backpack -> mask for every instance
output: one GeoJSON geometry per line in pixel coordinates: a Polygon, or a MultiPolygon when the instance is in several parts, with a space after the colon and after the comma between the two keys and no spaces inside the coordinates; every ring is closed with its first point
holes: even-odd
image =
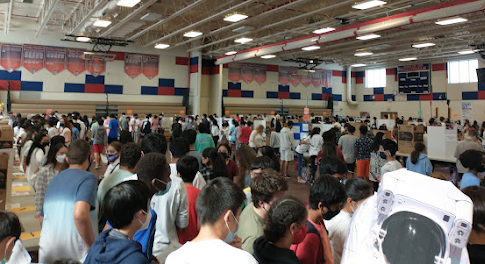
{"type": "Polygon", "coordinates": [[[142,126],[142,128],[141,135],[143,136],[147,134],[151,133],[151,131],[150,122],[145,120],[142,126]]]}

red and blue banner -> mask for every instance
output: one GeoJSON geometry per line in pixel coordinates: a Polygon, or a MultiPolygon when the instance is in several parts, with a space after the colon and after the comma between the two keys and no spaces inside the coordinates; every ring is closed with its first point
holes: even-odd
{"type": "Polygon", "coordinates": [[[159,55],[146,55],[144,54],[142,58],[143,64],[142,63],[143,74],[150,80],[157,76],[159,72],[159,55]]]}
{"type": "Polygon", "coordinates": [[[78,76],[78,75],[86,70],[86,61],[81,58],[83,54],[86,50],[84,49],[68,48],[66,49],[67,53],[67,57],[66,64],[67,70],[73,74],[74,76],[78,76]]]}
{"type": "Polygon", "coordinates": [[[266,75],[267,69],[266,65],[255,64],[243,63],[231,63],[228,65],[229,71],[229,75],[228,77],[231,82],[235,84],[242,80],[247,84],[251,83],[255,80],[259,85],[263,84],[266,80],[266,75]]]}
{"type": "Polygon", "coordinates": [[[141,74],[142,70],[142,54],[126,53],[125,54],[125,64],[124,69],[126,74],[132,78],[134,78],[141,74]]]}
{"type": "Polygon", "coordinates": [[[266,82],[267,71],[267,67],[264,66],[266,65],[256,65],[255,70],[255,81],[259,84],[261,85],[262,84],[265,82],[266,82]]]}
{"type": "Polygon", "coordinates": [[[235,84],[239,82],[241,79],[241,64],[239,63],[231,63],[230,65],[229,63],[228,76],[229,80],[233,83],[235,84]]]}
{"type": "Polygon", "coordinates": [[[0,65],[4,68],[10,73],[21,67],[22,63],[22,45],[10,44],[1,43],[0,61],[0,65]]]}
{"type": "Polygon", "coordinates": [[[54,75],[58,75],[57,74],[65,69],[66,61],[66,48],[62,47],[56,47],[46,46],[45,49],[45,65],[46,69],[54,75]]]}
{"type": "Polygon", "coordinates": [[[24,44],[23,47],[23,67],[33,74],[38,71],[44,68],[45,46],[33,45],[28,44],[24,44]]]}
{"type": "Polygon", "coordinates": [[[106,66],[106,62],[104,61],[92,60],[88,60],[87,63],[87,71],[91,73],[92,75],[96,77],[100,75],[105,72],[106,66]]]}
{"type": "Polygon", "coordinates": [[[241,72],[242,80],[247,84],[251,83],[254,80],[255,76],[255,70],[252,64],[245,64],[247,65],[242,65],[241,70],[241,72]]]}

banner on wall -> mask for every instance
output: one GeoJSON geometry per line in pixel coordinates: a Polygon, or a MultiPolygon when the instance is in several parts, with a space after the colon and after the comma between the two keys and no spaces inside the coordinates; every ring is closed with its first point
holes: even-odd
{"type": "Polygon", "coordinates": [[[280,66],[279,68],[279,72],[278,81],[281,85],[285,86],[289,84],[290,82],[290,74],[294,71],[293,67],[284,67],[280,66]]]}
{"type": "Polygon", "coordinates": [[[6,44],[2,43],[1,46],[0,61],[0,65],[4,68],[10,73],[21,67],[22,63],[22,45],[10,44],[6,44]]]}
{"type": "Polygon", "coordinates": [[[106,62],[104,61],[88,60],[87,63],[87,71],[91,73],[94,77],[97,77],[103,73],[105,73],[104,72],[106,68],[106,62]]]}
{"type": "Polygon", "coordinates": [[[86,67],[86,61],[81,58],[81,57],[85,51],[85,49],[66,48],[67,55],[66,66],[68,71],[72,73],[74,76],[78,76],[81,73],[85,71],[86,67]]]}
{"type": "Polygon", "coordinates": [[[247,65],[242,65],[241,70],[241,72],[242,80],[247,84],[251,83],[254,79],[255,75],[255,70],[253,65],[251,64],[245,64],[247,65]]]}
{"type": "Polygon", "coordinates": [[[46,46],[45,49],[45,65],[46,69],[54,75],[58,75],[57,74],[65,69],[66,61],[66,48],[62,47],[58,47],[46,46]]]}
{"type": "Polygon", "coordinates": [[[247,84],[251,83],[251,82],[255,81],[260,85],[266,82],[266,75],[267,69],[266,65],[257,64],[241,63],[229,63],[229,75],[228,77],[230,81],[234,83],[238,83],[241,79],[247,84]]]}
{"type": "Polygon", "coordinates": [[[301,75],[294,74],[290,74],[290,83],[294,86],[296,87],[297,86],[301,83],[302,77],[301,75]]]}
{"type": "Polygon", "coordinates": [[[33,74],[38,71],[44,68],[45,46],[36,45],[24,44],[23,47],[23,67],[33,74]]]}
{"type": "Polygon", "coordinates": [[[142,54],[126,53],[125,54],[125,64],[124,69],[126,74],[132,78],[134,78],[141,74],[142,70],[142,54]]]}
{"type": "Polygon", "coordinates": [[[331,87],[332,83],[331,84],[332,76],[332,71],[328,70],[314,70],[313,74],[312,72],[307,72],[303,69],[300,73],[300,68],[294,67],[279,67],[279,75],[278,80],[281,85],[286,85],[289,83],[296,87],[301,83],[303,86],[308,87],[311,83],[315,88],[324,87],[331,87]]]}
{"type": "Polygon", "coordinates": [[[143,64],[142,63],[143,74],[150,80],[157,76],[159,72],[159,55],[146,55],[144,54],[142,58],[143,64]]]}
{"type": "Polygon", "coordinates": [[[308,74],[308,75],[301,76],[301,82],[304,87],[308,87],[312,82],[312,75],[308,74]]]}
{"type": "Polygon", "coordinates": [[[471,102],[463,102],[462,105],[462,120],[464,123],[464,120],[468,119],[471,123],[474,119],[473,118],[473,107],[471,102]]]}

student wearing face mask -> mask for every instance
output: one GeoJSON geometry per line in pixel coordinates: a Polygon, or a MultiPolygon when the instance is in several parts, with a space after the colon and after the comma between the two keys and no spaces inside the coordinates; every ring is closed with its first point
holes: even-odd
{"type": "Polygon", "coordinates": [[[301,263],[294,251],[289,248],[293,245],[299,246],[304,240],[307,235],[309,229],[306,223],[308,214],[304,204],[296,198],[291,196],[285,196],[276,200],[271,206],[268,213],[268,220],[264,229],[264,236],[257,239],[254,243],[254,258],[261,264],[297,264],[301,263]]]}
{"type": "Polygon", "coordinates": [[[301,264],[334,263],[330,242],[324,220],[329,220],[339,214],[342,203],[346,201],[347,196],[344,187],[337,178],[327,175],[322,175],[316,179],[310,190],[310,192],[307,209],[308,213],[308,220],[306,224],[308,228],[308,233],[300,244],[294,245],[291,248],[296,254],[301,264]]]}
{"type": "Polygon", "coordinates": [[[327,229],[332,249],[332,254],[334,258],[334,263],[339,264],[342,256],[345,240],[349,231],[352,216],[355,211],[362,202],[373,194],[373,187],[366,181],[360,178],[355,178],[347,181],[345,185],[345,189],[347,196],[347,198],[339,214],[334,217],[330,220],[325,220],[324,222],[327,229]]]}
{"type": "Polygon", "coordinates": [[[49,140],[47,136],[41,130],[35,137],[32,145],[26,157],[26,163],[27,167],[26,170],[25,175],[29,183],[33,186],[35,191],[35,185],[37,177],[37,174],[40,168],[42,160],[43,160],[46,153],[46,148],[49,144],[49,140]]]}
{"type": "Polygon", "coordinates": [[[30,257],[25,249],[19,239],[21,234],[21,225],[19,220],[17,216],[12,212],[0,211],[0,264],[13,263],[30,263],[31,258],[30,257]],[[19,256],[23,257],[22,260],[19,256]],[[17,254],[22,252],[23,254],[17,254]],[[28,255],[23,255],[25,253],[28,255]]]}
{"type": "Polygon", "coordinates": [[[113,173],[117,171],[120,167],[120,154],[122,147],[121,143],[119,141],[115,141],[111,143],[110,143],[106,149],[106,157],[108,161],[109,165],[108,165],[103,177],[104,178],[113,173]]]}
{"type": "Polygon", "coordinates": [[[89,251],[84,264],[130,264],[135,263],[139,264],[150,263],[142,251],[142,246],[137,242],[133,240],[135,233],[141,229],[147,229],[151,219],[151,215],[149,210],[150,192],[146,184],[140,181],[129,181],[121,183],[110,189],[107,193],[102,206],[105,215],[113,227],[113,229],[102,232],[98,237],[89,251]]]}
{"type": "Polygon", "coordinates": [[[62,143],[58,143],[52,146],[51,146],[48,152],[46,164],[39,171],[37,175],[35,199],[35,207],[37,212],[36,216],[40,216],[40,214],[44,201],[45,190],[54,177],[59,173],[68,167],[66,160],[67,154],[67,147],[62,143]]]}
{"type": "Polygon", "coordinates": [[[397,145],[394,141],[389,139],[386,139],[382,141],[382,148],[380,152],[380,157],[387,160],[387,163],[386,163],[382,166],[381,171],[380,177],[383,178],[386,173],[397,170],[402,168],[402,167],[401,163],[397,160],[396,161],[395,155],[397,151],[397,145]]]}
{"type": "Polygon", "coordinates": [[[240,249],[241,245],[241,241],[235,235],[238,230],[238,221],[242,205],[246,197],[240,187],[226,178],[218,177],[207,184],[199,194],[196,203],[196,207],[200,225],[200,230],[198,235],[191,241],[186,243],[180,248],[170,254],[166,260],[165,264],[223,264],[227,263],[236,264],[256,264],[257,262],[250,254],[240,249]]]}
{"type": "Polygon", "coordinates": [[[467,187],[472,186],[480,186],[480,180],[478,176],[481,173],[485,171],[485,167],[484,165],[485,161],[485,157],[482,151],[474,150],[467,150],[460,155],[459,158],[460,161],[463,166],[468,169],[467,173],[463,174],[460,187],[462,190],[467,187]]]}

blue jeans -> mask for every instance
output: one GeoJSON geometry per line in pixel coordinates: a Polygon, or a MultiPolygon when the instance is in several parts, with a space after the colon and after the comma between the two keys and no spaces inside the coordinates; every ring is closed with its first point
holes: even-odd
{"type": "Polygon", "coordinates": [[[304,165],[304,158],[303,154],[301,154],[295,151],[298,161],[298,176],[301,177],[301,171],[304,165]]]}

